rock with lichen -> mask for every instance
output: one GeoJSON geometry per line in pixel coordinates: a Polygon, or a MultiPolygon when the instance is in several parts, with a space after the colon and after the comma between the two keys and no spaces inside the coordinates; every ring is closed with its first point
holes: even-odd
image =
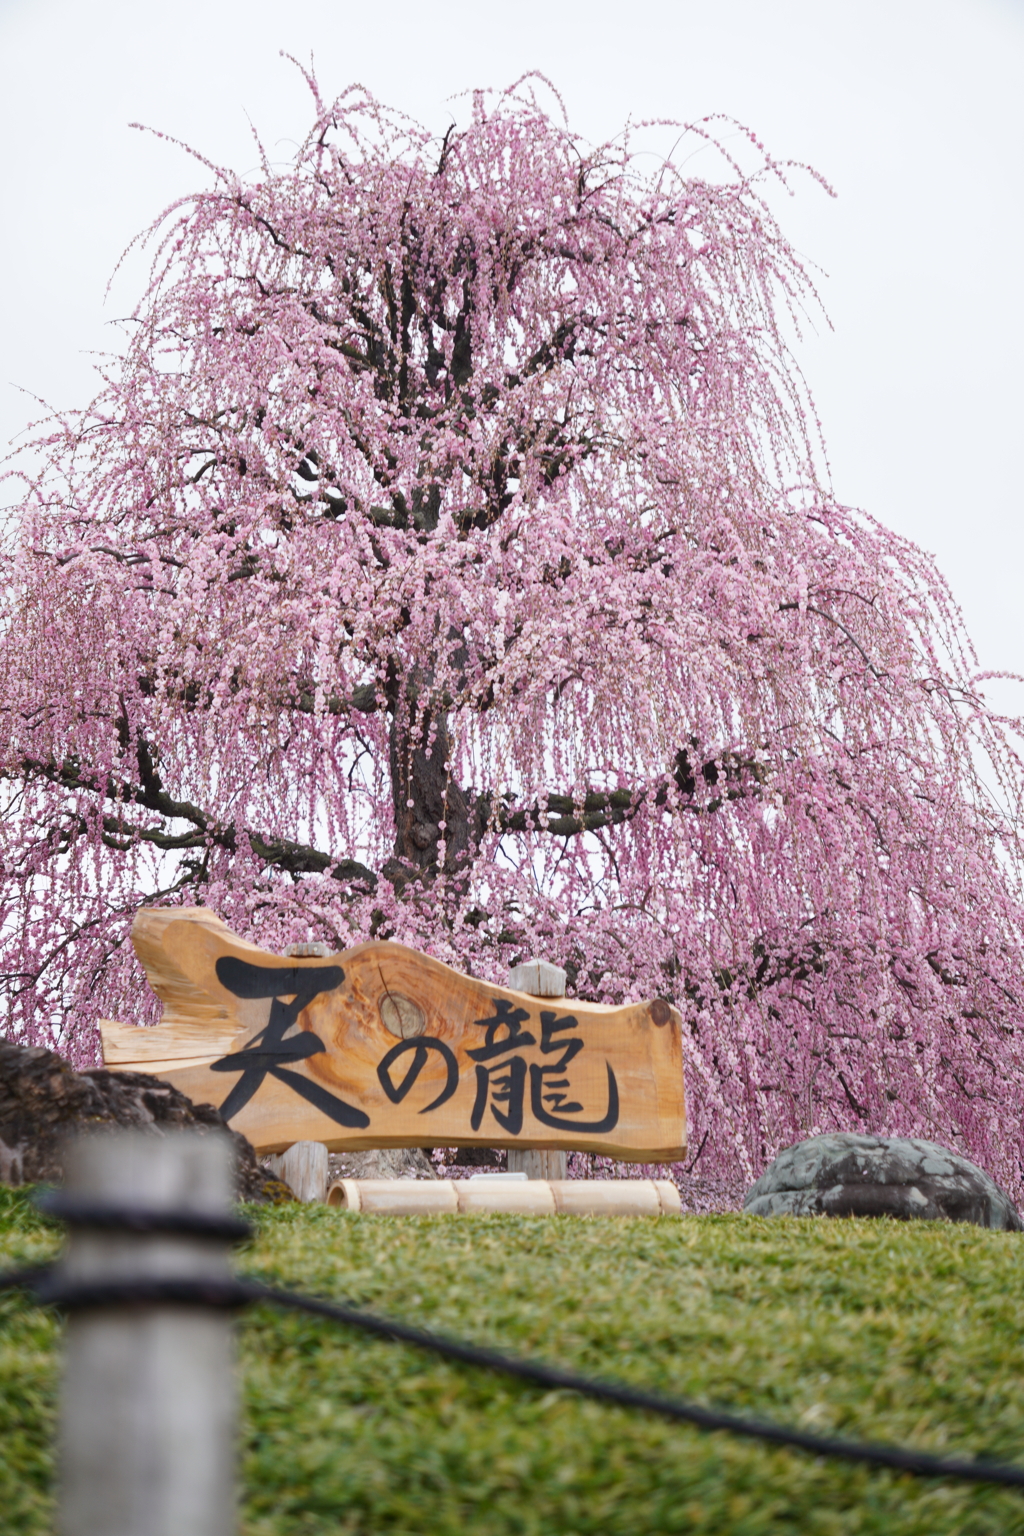
{"type": "Polygon", "coordinates": [[[810,1138],[783,1151],[748,1192],[743,1211],[755,1215],[889,1216],[898,1219],[944,1220],[969,1223],[1000,1230],[1021,1231],[1024,1225],[1011,1200],[981,1168],[947,1149],[925,1140],[881,1137],[854,1133],[838,1133],[810,1138]]]}

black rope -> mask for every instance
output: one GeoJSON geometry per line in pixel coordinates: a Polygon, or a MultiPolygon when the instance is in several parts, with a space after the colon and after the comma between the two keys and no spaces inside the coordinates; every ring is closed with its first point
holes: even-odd
{"type": "Polygon", "coordinates": [[[0,1291],[21,1289],[30,1293],[38,1304],[73,1311],[138,1305],[175,1304],[208,1308],[238,1309],[255,1300],[251,1285],[231,1275],[200,1277],[114,1277],[92,1280],[68,1276],[57,1264],[0,1273],[0,1291]]]}
{"type": "Polygon", "coordinates": [[[61,1279],[52,1269],[35,1268],[0,1275],[0,1290],[21,1288],[30,1291],[39,1302],[70,1308],[165,1303],[233,1308],[249,1303],[268,1303],[332,1320],[375,1336],[407,1344],[464,1364],[515,1377],[549,1389],[565,1390],[619,1406],[646,1411],[710,1431],[721,1431],[823,1456],[873,1465],[915,1475],[1024,1488],[1024,1468],[1009,1464],[944,1458],[903,1448],[824,1437],[755,1419],[749,1419],[638,1389],[623,1383],[582,1376],[541,1362],[518,1358],[345,1306],[244,1279],[149,1279],[84,1282],[61,1279]]]}
{"type": "Polygon", "coordinates": [[[512,1376],[549,1388],[572,1391],[595,1399],[651,1412],[707,1430],[720,1430],[820,1455],[873,1464],[926,1477],[948,1477],[1024,1488],[1024,1468],[1011,1465],[941,1458],[897,1447],[856,1443],[843,1439],[823,1437],[753,1419],[747,1419],[645,1391],[623,1383],[591,1378],[533,1361],[518,1358],[336,1304],[249,1282],[253,1301],[261,1300],[331,1319],[372,1334],[402,1342],[469,1365],[512,1376]]]}
{"type": "Polygon", "coordinates": [[[169,1304],[206,1308],[236,1310],[253,1300],[246,1285],[232,1276],[105,1279],[100,1281],[66,1279],[58,1273],[45,1276],[31,1288],[40,1304],[56,1306],[68,1311],[144,1305],[169,1304]]]}
{"type": "Polygon", "coordinates": [[[117,1204],[85,1198],[57,1189],[39,1197],[34,1203],[43,1214],[59,1219],[76,1228],[149,1234],[180,1235],[215,1238],[230,1242],[244,1241],[252,1235],[252,1224],[237,1216],[219,1211],[175,1210],[117,1204]]]}

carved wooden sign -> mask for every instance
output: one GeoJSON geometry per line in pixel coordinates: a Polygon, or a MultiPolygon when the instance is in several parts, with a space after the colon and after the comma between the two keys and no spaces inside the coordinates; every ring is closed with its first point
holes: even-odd
{"type": "Polygon", "coordinates": [[[100,1020],[105,1066],[159,1075],[197,1102],[210,1102],[264,1154],[282,1150],[299,1140],[321,1141],[333,1150],[439,1145],[589,1150],[633,1161],[671,1161],[686,1154],[680,1015],[664,1000],[618,1008],[537,997],[470,978],[421,953],[393,943],[370,943],[324,958],[276,957],[238,938],[207,908],[140,910],[131,931],[135,950],[165,1008],[161,1024],[147,1029],[100,1020]]]}

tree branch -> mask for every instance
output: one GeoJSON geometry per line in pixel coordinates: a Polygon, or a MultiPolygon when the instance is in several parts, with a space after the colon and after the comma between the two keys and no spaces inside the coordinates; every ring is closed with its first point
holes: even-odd
{"type": "MultiPolygon", "coordinates": [[[[656,807],[667,806],[669,796],[668,779],[640,791],[624,788],[611,791],[590,791],[574,795],[550,794],[541,802],[532,806],[513,808],[507,800],[496,808],[493,824],[502,832],[546,831],[556,836],[567,837],[627,823],[650,798],[656,807]]],[[[759,794],[766,775],[764,764],[729,752],[707,761],[695,772],[687,748],[677,752],[671,779],[684,802],[679,808],[695,814],[713,814],[726,803],[759,794]],[[720,793],[701,804],[696,798],[698,776],[709,787],[723,786],[720,793]]]]}
{"type": "MultiPolygon", "coordinates": [[[[194,830],[179,834],[160,828],[140,826],[106,814],[102,820],[103,841],[109,846],[126,850],[136,841],[144,841],[166,852],[215,846],[234,853],[246,838],[257,859],[291,874],[328,873],[341,883],[361,882],[374,891],[378,877],[366,866],[354,859],[339,859],[313,847],[285,838],[268,838],[249,829],[237,829],[234,823],[223,825],[190,801],[174,800],[163,788],[147,745],[141,738],[138,747],[140,781],[137,785],[87,771],[70,758],[61,762],[24,758],[20,766],[25,775],[40,778],[71,791],[83,790],[119,804],[135,804],[168,818],[188,821],[194,830]]],[[[87,822],[78,817],[80,834],[87,830],[87,822]]]]}

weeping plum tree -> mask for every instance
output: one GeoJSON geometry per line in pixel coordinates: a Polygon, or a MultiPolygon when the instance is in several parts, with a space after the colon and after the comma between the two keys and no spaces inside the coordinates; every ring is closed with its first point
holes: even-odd
{"type": "Polygon", "coordinates": [[[245,179],[208,165],[209,189],[172,207],[154,227],[151,283],[89,409],[51,420],[27,468],[5,566],[0,660],[4,793],[1,936],[10,1033],[91,1056],[96,1016],[152,1017],[126,937],[140,902],[207,904],[260,945],[391,937],[492,978],[532,952],[565,964],[575,994],[604,1001],[666,994],[683,1010],[693,1144],[709,1167],[754,1169],[794,1138],[837,1127],[918,1133],[957,1145],[1020,1190],[1024,1002],[1017,810],[1022,778],[1012,742],[983,704],[949,593],[921,553],[829,495],[806,395],[786,342],[813,290],[769,213],[761,179],[783,171],[765,159],[751,176],[725,155],[717,183],[635,156],[627,137],[593,150],[542,110],[529,82],[498,98],[475,97],[467,124],[439,140],[355,90],[326,106],[311,79],[317,121],[292,164],[245,179]]]}

